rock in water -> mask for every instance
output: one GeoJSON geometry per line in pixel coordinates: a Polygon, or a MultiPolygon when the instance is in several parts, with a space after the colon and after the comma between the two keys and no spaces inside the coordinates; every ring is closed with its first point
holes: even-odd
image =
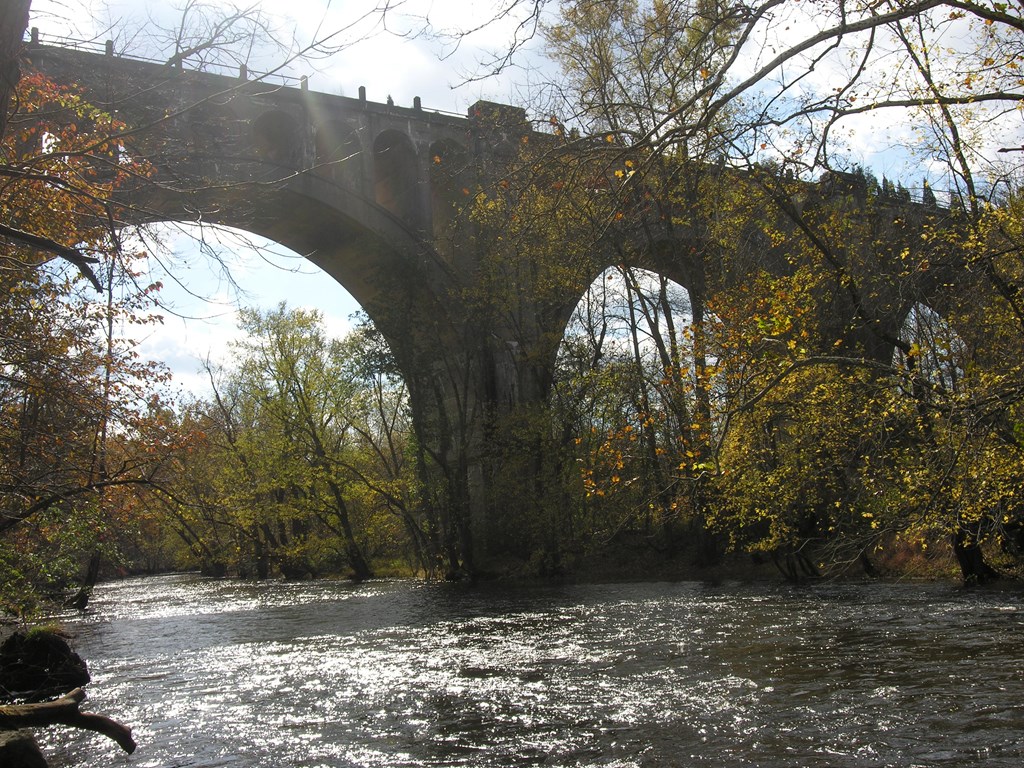
{"type": "Polygon", "coordinates": [[[45,630],[36,630],[28,632],[14,632],[0,647],[0,700],[21,699],[27,701],[40,701],[60,695],[89,682],[90,678],[85,662],[72,650],[64,638],[54,632],[45,630]]]}
{"type": "Polygon", "coordinates": [[[38,746],[32,734],[26,731],[0,731],[0,764],[6,768],[47,768],[47,763],[38,746]]]}

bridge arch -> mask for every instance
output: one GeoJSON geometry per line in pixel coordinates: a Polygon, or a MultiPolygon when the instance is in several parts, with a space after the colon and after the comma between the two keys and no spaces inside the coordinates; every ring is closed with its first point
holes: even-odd
{"type": "Polygon", "coordinates": [[[248,232],[279,244],[305,257],[345,288],[369,316],[389,344],[408,382],[412,377],[412,366],[422,363],[424,348],[446,343],[451,337],[449,320],[430,266],[437,261],[430,244],[424,241],[415,230],[397,216],[353,190],[314,174],[300,174],[287,183],[264,185],[213,186],[176,197],[158,192],[152,200],[144,200],[145,192],[138,189],[133,195],[131,210],[145,212],[148,222],[177,221],[187,224],[195,220],[194,211],[203,211],[203,221],[248,232]],[[431,343],[423,339],[427,333],[432,334],[431,343]]]}
{"type": "Polygon", "coordinates": [[[363,148],[356,128],[346,120],[326,120],[315,127],[315,154],[318,173],[344,188],[361,193],[365,189],[363,163],[363,148]]]}
{"type": "Polygon", "coordinates": [[[410,138],[404,133],[394,129],[386,129],[375,137],[373,149],[374,191],[376,203],[407,224],[415,227],[421,224],[419,192],[418,162],[416,150],[410,138]]]}
{"type": "Polygon", "coordinates": [[[449,225],[464,206],[473,184],[472,174],[469,164],[472,157],[465,147],[447,138],[433,142],[429,147],[429,173],[431,204],[431,219],[435,238],[444,239],[449,225]]]}
{"type": "Polygon", "coordinates": [[[302,129],[301,124],[293,115],[281,110],[270,110],[260,115],[251,122],[251,138],[258,157],[275,164],[292,168],[300,168],[303,151],[302,129]]]}
{"type": "Polygon", "coordinates": [[[578,282],[565,288],[565,300],[555,309],[553,323],[557,328],[559,337],[563,337],[579,303],[595,283],[612,268],[620,265],[638,268],[667,278],[685,289],[693,312],[699,320],[703,316],[706,297],[706,284],[702,251],[693,239],[686,238],[664,238],[628,249],[628,259],[595,258],[588,267],[580,272],[578,282]]]}
{"type": "Polygon", "coordinates": [[[609,352],[595,348],[599,344],[621,345],[632,323],[645,326],[639,333],[646,339],[641,344],[658,342],[652,337],[659,332],[676,337],[672,342],[678,344],[683,334],[688,333],[694,321],[694,301],[692,289],[663,273],[641,267],[620,264],[609,266],[591,282],[574,307],[562,335],[563,345],[566,338],[588,324],[601,323],[601,328],[595,333],[583,329],[591,338],[595,362],[609,352]]]}

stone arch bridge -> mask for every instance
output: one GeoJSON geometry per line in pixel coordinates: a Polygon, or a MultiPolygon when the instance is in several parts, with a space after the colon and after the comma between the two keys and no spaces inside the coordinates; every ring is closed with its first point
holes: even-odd
{"type": "MultiPolygon", "coordinates": [[[[26,49],[32,64],[58,81],[82,85],[90,102],[119,115],[134,129],[133,150],[143,153],[156,169],[155,179],[126,195],[122,215],[126,224],[163,220],[201,220],[243,229],[271,239],[307,257],[344,286],[356,298],[389,343],[409,385],[416,429],[443,468],[450,508],[445,518],[462,550],[454,556],[465,562],[500,547],[509,523],[498,524],[517,500],[496,503],[488,489],[501,467],[488,466],[479,449],[488,419],[546,399],[552,380],[556,352],[568,318],[585,288],[605,267],[623,260],[621,253],[600,257],[552,298],[538,298],[524,286],[514,317],[467,311],[467,301],[488,301],[481,279],[481,247],[465,214],[476,190],[489,188],[502,179],[525,137],[550,135],[533,134],[522,109],[485,102],[476,103],[464,117],[428,111],[417,101],[409,107],[366,100],[313,92],[303,82],[291,87],[260,79],[192,71],[101,53],[33,44],[26,49]]],[[[696,240],[662,233],[637,250],[637,260],[684,284],[696,306],[705,300],[707,257],[694,258],[696,240]]],[[[746,240],[755,260],[786,260],[754,230],[746,240]]],[[[844,334],[856,309],[840,300],[824,322],[844,334]]],[[[911,303],[898,303],[885,319],[894,335],[911,303]]],[[[879,357],[891,359],[892,349],[875,336],[867,340],[879,357]]]]}

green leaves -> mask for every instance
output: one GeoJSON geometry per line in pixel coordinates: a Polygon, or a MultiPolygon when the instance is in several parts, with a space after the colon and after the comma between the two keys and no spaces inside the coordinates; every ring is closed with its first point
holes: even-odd
{"type": "Polygon", "coordinates": [[[189,527],[195,555],[202,561],[221,559],[230,572],[298,576],[349,568],[360,579],[372,574],[371,555],[400,552],[406,545],[405,534],[420,524],[413,516],[401,517],[412,508],[410,469],[405,459],[410,435],[403,382],[394,375],[394,363],[378,334],[365,326],[343,339],[331,339],[325,333],[319,313],[280,306],[269,311],[243,310],[239,325],[248,334],[235,345],[235,367],[218,373],[214,400],[193,404],[191,417],[203,431],[199,449],[185,460],[176,481],[179,496],[196,500],[193,508],[175,508],[174,517],[189,527]],[[225,549],[219,532],[225,528],[235,531],[236,548],[225,549]],[[400,517],[406,522],[406,532],[395,524],[400,517]]]}

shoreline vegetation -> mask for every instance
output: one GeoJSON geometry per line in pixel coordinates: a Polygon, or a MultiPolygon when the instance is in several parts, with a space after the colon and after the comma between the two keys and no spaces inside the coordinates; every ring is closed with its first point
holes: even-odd
{"type": "MultiPolygon", "coordinates": [[[[669,551],[620,544],[604,551],[556,557],[539,555],[527,560],[496,557],[490,570],[482,570],[471,576],[464,574],[426,574],[399,560],[373,561],[374,579],[407,579],[440,582],[458,582],[501,585],[527,583],[600,583],[673,581],[724,582],[728,581],[803,584],[856,580],[866,581],[957,582],[969,586],[975,585],[964,581],[954,555],[940,547],[925,549],[896,542],[842,564],[815,561],[812,555],[803,557],[775,552],[738,552],[716,553],[712,562],[701,561],[701,556],[684,547],[669,551]]],[[[198,573],[209,578],[270,583],[344,579],[358,583],[359,579],[347,570],[327,571],[295,578],[271,568],[266,578],[223,571],[211,572],[194,566],[185,568],[133,569],[105,570],[97,583],[128,577],[141,577],[180,573],[198,573]]],[[[993,582],[1012,583],[1019,580],[1020,574],[1009,565],[993,582]]]]}

